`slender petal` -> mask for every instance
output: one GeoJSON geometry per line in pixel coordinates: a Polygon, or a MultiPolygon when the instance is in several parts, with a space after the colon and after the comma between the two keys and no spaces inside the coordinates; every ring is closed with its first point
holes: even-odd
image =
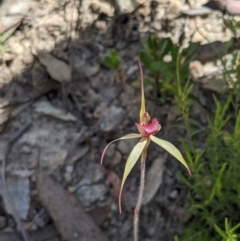
{"type": "Polygon", "coordinates": [[[144,149],[148,144],[150,140],[147,138],[143,137],[134,147],[131,152],[128,158],[125,166],[124,173],[121,186],[119,197],[119,210],[121,214],[121,199],[122,191],[124,184],[126,180],[126,179],[134,166],[139,158],[141,154],[144,149]]]}
{"type": "Polygon", "coordinates": [[[100,162],[102,166],[102,164],[105,153],[107,149],[113,142],[126,139],[131,139],[138,138],[142,137],[141,134],[137,134],[133,133],[134,134],[129,134],[127,135],[112,141],[112,142],[109,143],[104,149],[101,156],[101,160],[100,162]]]}
{"type": "Polygon", "coordinates": [[[171,143],[164,140],[158,138],[152,135],[150,137],[151,140],[163,148],[167,151],[183,164],[187,169],[190,175],[191,175],[191,172],[188,166],[179,150],[172,144],[171,143]]]}

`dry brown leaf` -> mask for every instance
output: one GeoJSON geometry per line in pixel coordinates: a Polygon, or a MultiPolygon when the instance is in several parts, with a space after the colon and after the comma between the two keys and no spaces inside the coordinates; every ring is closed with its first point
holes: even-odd
{"type": "Polygon", "coordinates": [[[54,221],[56,227],[63,237],[65,239],[69,241],[107,241],[107,238],[95,224],[91,218],[84,210],[80,203],[69,192],[65,190],[57,183],[50,178],[43,174],[39,172],[37,175],[37,188],[39,197],[45,207],[46,207],[54,221]]]}
{"type": "Polygon", "coordinates": [[[42,65],[46,68],[48,73],[51,77],[53,79],[61,83],[62,82],[70,82],[72,74],[71,73],[71,69],[67,64],[60,60],[54,57],[50,54],[45,52],[39,52],[38,51],[37,56],[42,65]]]}

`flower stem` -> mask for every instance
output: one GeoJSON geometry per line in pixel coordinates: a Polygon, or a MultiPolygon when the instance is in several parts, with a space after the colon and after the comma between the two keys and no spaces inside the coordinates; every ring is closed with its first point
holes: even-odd
{"type": "Polygon", "coordinates": [[[141,172],[140,181],[139,194],[136,206],[134,212],[134,241],[138,241],[138,229],[139,213],[143,197],[144,186],[145,176],[145,162],[147,155],[147,151],[146,149],[142,151],[141,158],[141,172]]]}

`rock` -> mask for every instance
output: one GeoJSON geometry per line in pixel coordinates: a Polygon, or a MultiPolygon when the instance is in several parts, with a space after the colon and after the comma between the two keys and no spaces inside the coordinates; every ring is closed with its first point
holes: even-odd
{"type": "Polygon", "coordinates": [[[105,14],[109,17],[113,17],[114,15],[114,9],[109,3],[100,1],[96,1],[90,4],[90,9],[95,13],[101,14],[101,13],[105,14]]]}
{"type": "Polygon", "coordinates": [[[89,163],[86,167],[85,163],[81,163],[80,167],[78,167],[82,169],[79,172],[79,176],[81,179],[77,185],[77,189],[78,188],[82,186],[89,186],[95,183],[99,182],[103,180],[105,175],[105,169],[99,164],[93,163],[89,163]]]}
{"type": "Polygon", "coordinates": [[[136,7],[136,4],[131,0],[115,0],[115,3],[116,7],[120,13],[130,13],[134,11],[136,7]]]}
{"type": "Polygon", "coordinates": [[[174,199],[176,199],[178,196],[178,191],[176,189],[174,190],[170,193],[169,198],[174,199]]]}
{"type": "Polygon", "coordinates": [[[85,65],[83,70],[84,72],[85,77],[89,78],[92,77],[98,73],[100,69],[100,66],[96,64],[96,65],[93,66],[85,65]]]}
{"type": "Polygon", "coordinates": [[[30,154],[31,152],[31,147],[27,145],[23,145],[21,149],[21,152],[26,154],[30,154]]]}
{"type": "Polygon", "coordinates": [[[138,66],[136,65],[131,65],[128,69],[127,68],[126,75],[130,76],[136,72],[138,71],[138,66]]]}
{"type": "Polygon", "coordinates": [[[101,102],[95,109],[94,113],[93,114],[94,117],[97,118],[103,118],[105,115],[106,117],[107,107],[108,109],[107,104],[106,102],[101,102]]]}
{"type": "Polygon", "coordinates": [[[73,164],[72,165],[76,162],[82,159],[89,151],[89,147],[87,144],[87,146],[76,148],[78,149],[74,150],[74,154],[73,156],[71,152],[71,156],[72,155],[70,159],[69,159],[67,163],[69,164],[73,164]]]}
{"type": "Polygon", "coordinates": [[[48,164],[47,164],[49,168],[53,171],[54,170],[59,166],[63,165],[65,162],[67,155],[68,155],[68,151],[66,150],[61,150],[60,152],[56,153],[53,155],[49,155],[48,158],[48,164]]]}
{"type": "Polygon", "coordinates": [[[104,131],[108,132],[116,128],[122,121],[124,117],[124,110],[120,107],[112,106],[107,110],[106,115],[103,121],[100,125],[101,130],[104,131]]]}
{"type": "Polygon", "coordinates": [[[89,206],[95,202],[102,199],[107,192],[108,192],[108,188],[103,184],[94,184],[96,185],[86,186],[86,185],[81,187],[76,191],[76,195],[82,205],[86,207],[89,206]]]}
{"type": "MultiPolygon", "coordinates": [[[[30,194],[29,185],[30,183],[28,177],[10,176],[7,178],[7,182],[8,188],[14,204],[17,210],[20,217],[25,220],[27,219],[28,213],[30,206],[30,194]]],[[[11,212],[9,209],[8,211],[11,213],[11,212]]]]}
{"type": "Polygon", "coordinates": [[[78,119],[70,113],[68,113],[64,110],[56,107],[50,104],[50,102],[46,101],[40,101],[35,104],[35,109],[37,113],[40,113],[46,115],[51,116],[64,121],[72,121],[74,122],[78,119]]]}
{"type": "Polygon", "coordinates": [[[123,155],[127,155],[130,154],[131,151],[134,146],[134,145],[136,142],[136,140],[123,140],[119,141],[118,145],[118,149],[123,155]]]}
{"type": "Polygon", "coordinates": [[[115,153],[111,161],[111,165],[115,166],[116,165],[120,163],[122,159],[122,156],[120,152],[119,151],[115,151],[115,153]]]}
{"type": "Polygon", "coordinates": [[[107,150],[105,154],[106,157],[111,158],[113,157],[116,152],[116,144],[114,143],[110,145],[107,150]]]}
{"type": "Polygon", "coordinates": [[[75,168],[71,165],[67,165],[66,167],[66,171],[69,173],[72,173],[74,169],[75,168]]]}
{"type": "Polygon", "coordinates": [[[190,41],[195,42],[201,42],[206,39],[209,34],[204,28],[198,28],[200,29],[196,30],[192,37],[192,40],[190,41]]]}
{"type": "Polygon", "coordinates": [[[97,20],[95,23],[96,28],[102,32],[105,32],[107,30],[107,26],[106,21],[101,20],[97,20]]]}
{"type": "Polygon", "coordinates": [[[164,169],[164,164],[166,160],[167,156],[167,152],[156,159],[154,161],[150,169],[147,173],[146,176],[144,193],[143,200],[143,205],[144,205],[150,202],[155,195],[162,183],[163,174],[165,167],[164,169]]]}
{"type": "Polygon", "coordinates": [[[151,11],[150,7],[141,7],[141,9],[140,7],[138,11],[139,13],[139,14],[145,17],[149,15],[151,12],[151,11]]]}
{"type": "Polygon", "coordinates": [[[193,60],[190,64],[189,69],[190,67],[190,72],[193,78],[193,79],[197,79],[202,77],[204,74],[203,66],[202,65],[200,61],[196,60],[194,62],[193,60]]]}

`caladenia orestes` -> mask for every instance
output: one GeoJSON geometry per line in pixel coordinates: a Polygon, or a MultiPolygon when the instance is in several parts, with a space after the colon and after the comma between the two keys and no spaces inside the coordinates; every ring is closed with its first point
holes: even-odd
{"type": "Polygon", "coordinates": [[[149,114],[145,110],[144,82],[143,78],[143,74],[142,67],[139,61],[140,74],[141,90],[141,100],[140,119],[139,123],[135,123],[136,126],[140,134],[135,133],[124,136],[109,143],[104,149],[101,158],[101,164],[102,164],[105,153],[107,149],[113,142],[121,140],[129,139],[140,138],[140,140],[133,148],[126,162],[122,181],[119,196],[119,210],[121,214],[121,199],[123,187],[126,179],[139,158],[141,155],[141,170],[140,183],[139,194],[136,206],[134,212],[134,241],[138,241],[138,224],[139,212],[143,196],[144,185],[145,175],[145,163],[147,155],[147,149],[151,141],[155,143],[166,150],[185,166],[190,174],[190,170],[182,155],[178,149],[171,143],[153,136],[160,131],[161,127],[157,118],[154,118],[151,122],[149,114]]]}

